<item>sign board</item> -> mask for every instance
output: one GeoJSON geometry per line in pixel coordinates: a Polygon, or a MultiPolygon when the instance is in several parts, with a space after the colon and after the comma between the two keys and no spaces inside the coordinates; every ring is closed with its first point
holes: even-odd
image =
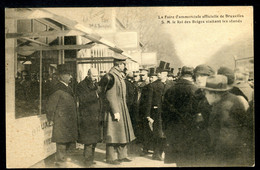
{"type": "Polygon", "coordinates": [[[46,10],[55,14],[74,20],[87,27],[92,29],[96,32],[98,33],[107,32],[115,32],[116,25],[115,24],[115,17],[116,13],[114,8],[43,8],[46,10]]]}
{"type": "Polygon", "coordinates": [[[141,55],[143,54],[139,51],[134,52],[128,53],[131,55],[131,59],[132,59],[138,63],[139,64],[141,64],[142,60],[141,55]]]}
{"type": "Polygon", "coordinates": [[[14,132],[14,137],[12,143],[13,147],[12,148],[12,157],[11,155],[12,160],[10,160],[9,165],[10,167],[19,168],[27,168],[35,164],[56,152],[56,144],[51,142],[52,132],[52,127],[47,126],[47,119],[45,114],[41,115],[28,117],[15,120],[15,124],[13,134],[14,132]]]}
{"type": "Polygon", "coordinates": [[[141,65],[146,66],[156,66],[157,64],[157,56],[155,52],[150,52],[152,53],[141,53],[141,65]]]}
{"type": "Polygon", "coordinates": [[[137,32],[117,32],[114,37],[115,40],[115,44],[119,47],[124,49],[131,48],[137,48],[138,46],[138,36],[137,32]]]}
{"type": "Polygon", "coordinates": [[[113,31],[115,28],[115,11],[114,9],[102,8],[90,8],[90,10],[88,10],[88,14],[84,15],[82,19],[82,22],[86,24],[87,24],[87,26],[95,30],[100,31],[104,31],[106,32],[110,30],[111,31],[113,31]]]}

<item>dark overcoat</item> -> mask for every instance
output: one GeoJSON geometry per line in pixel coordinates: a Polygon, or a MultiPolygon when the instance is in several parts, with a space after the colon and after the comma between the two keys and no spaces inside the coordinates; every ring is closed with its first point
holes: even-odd
{"type": "Polygon", "coordinates": [[[191,149],[190,147],[192,135],[192,131],[194,119],[195,112],[194,111],[194,104],[196,103],[195,92],[197,89],[195,85],[191,81],[183,79],[180,79],[166,92],[163,107],[163,113],[162,117],[163,121],[163,126],[166,136],[168,143],[173,145],[176,150],[180,151],[185,152],[191,149]]]}
{"type": "Polygon", "coordinates": [[[247,130],[246,119],[246,113],[242,104],[238,97],[228,92],[222,95],[221,100],[213,105],[212,110],[209,119],[209,125],[208,129],[210,136],[211,141],[210,144],[212,151],[214,160],[219,160],[219,162],[228,163],[235,165],[243,165],[245,160],[244,156],[248,156],[246,153],[246,147],[247,143],[246,139],[248,139],[247,135],[250,135],[247,130]]]}
{"type": "MultiPolygon", "coordinates": [[[[134,140],[136,138],[135,137],[129,113],[126,102],[126,87],[123,73],[118,70],[117,67],[113,67],[109,72],[109,76],[112,76],[114,81],[111,88],[110,88],[105,91],[105,99],[104,104],[108,106],[105,106],[104,121],[104,140],[106,143],[117,144],[119,143],[124,144],[128,143],[134,140]],[[119,121],[115,120],[114,116],[115,112],[120,114],[120,119],[119,121]]],[[[106,77],[105,75],[104,78],[106,77]]]]}
{"type": "Polygon", "coordinates": [[[164,100],[164,96],[166,92],[173,84],[169,81],[164,82],[164,83],[159,80],[156,80],[148,85],[148,89],[147,93],[148,95],[146,100],[147,104],[146,103],[145,117],[150,117],[154,120],[153,127],[153,136],[156,138],[165,138],[165,136],[162,127],[162,116],[161,118],[162,112],[162,104],[164,100]]]}
{"type": "Polygon", "coordinates": [[[138,90],[135,84],[128,80],[125,80],[126,86],[126,101],[130,116],[131,120],[135,135],[138,139],[140,133],[139,132],[139,124],[138,126],[139,118],[139,114],[137,104],[136,102],[138,97],[138,90]]]}
{"type": "Polygon", "coordinates": [[[52,137],[52,142],[61,143],[74,142],[77,140],[78,136],[77,117],[76,102],[75,97],[70,87],[63,84],[64,83],[58,82],[55,87],[54,90],[49,97],[47,104],[47,117],[48,121],[54,121],[52,137]]]}
{"type": "Polygon", "coordinates": [[[145,147],[149,147],[144,149],[150,149],[152,150],[154,146],[152,145],[154,144],[153,140],[151,140],[153,137],[153,133],[149,126],[149,123],[147,118],[149,115],[151,109],[149,104],[149,108],[147,105],[148,104],[147,100],[149,96],[149,88],[150,84],[146,82],[143,82],[139,87],[141,95],[140,96],[139,108],[140,126],[141,135],[140,136],[140,142],[141,140],[144,146],[145,147]]]}
{"type": "Polygon", "coordinates": [[[229,91],[233,94],[242,96],[249,102],[251,102],[253,98],[253,90],[247,82],[239,82],[237,83],[236,83],[232,89],[229,91]]]}
{"type": "Polygon", "coordinates": [[[78,142],[84,144],[89,144],[101,142],[102,138],[102,127],[101,120],[102,122],[101,107],[101,100],[98,93],[98,86],[94,83],[87,77],[77,85],[76,92],[77,96],[79,100],[79,137],[78,142]]]}
{"type": "Polygon", "coordinates": [[[195,118],[194,122],[193,139],[192,145],[193,143],[194,148],[193,148],[197,158],[202,158],[203,155],[205,158],[210,142],[210,138],[207,129],[208,128],[209,116],[212,110],[212,107],[208,102],[202,90],[203,89],[198,89],[195,93],[197,107],[196,105],[194,109],[196,112],[195,118]],[[197,120],[200,119],[199,121],[197,120]],[[199,115],[200,113],[200,117],[199,115]]]}

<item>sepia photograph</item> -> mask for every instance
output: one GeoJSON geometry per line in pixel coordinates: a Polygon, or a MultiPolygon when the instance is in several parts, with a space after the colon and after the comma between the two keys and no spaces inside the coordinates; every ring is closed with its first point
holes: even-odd
{"type": "Polygon", "coordinates": [[[61,7],[5,8],[5,89],[6,111],[5,115],[6,129],[6,168],[84,168],[149,167],[255,167],[255,115],[254,84],[254,27],[253,6],[153,6],[148,7],[61,7]]]}

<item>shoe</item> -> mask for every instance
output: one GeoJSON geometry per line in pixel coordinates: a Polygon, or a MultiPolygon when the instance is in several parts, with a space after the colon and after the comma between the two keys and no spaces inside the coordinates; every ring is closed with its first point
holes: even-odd
{"type": "Polygon", "coordinates": [[[55,162],[55,166],[60,167],[66,168],[67,165],[66,162],[55,162]]]}
{"type": "Polygon", "coordinates": [[[139,155],[141,156],[145,156],[149,154],[149,152],[148,151],[144,151],[139,155]]]}
{"type": "Polygon", "coordinates": [[[67,158],[66,161],[67,162],[72,162],[72,159],[71,158],[67,158]]]}
{"type": "Polygon", "coordinates": [[[163,158],[160,156],[153,156],[152,159],[155,160],[163,161],[163,158]]]}
{"type": "Polygon", "coordinates": [[[119,162],[131,162],[133,161],[127,158],[122,158],[124,159],[118,159],[119,162]]]}
{"type": "Polygon", "coordinates": [[[106,163],[114,165],[120,165],[122,163],[116,160],[113,161],[106,161],[106,163]]]}
{"type": "Polygon", "coordinates": [[[86,161],[85,164],[85,166],[89,167],[97,163],[95,161],[95,163],[92,161],[86,161]]]}

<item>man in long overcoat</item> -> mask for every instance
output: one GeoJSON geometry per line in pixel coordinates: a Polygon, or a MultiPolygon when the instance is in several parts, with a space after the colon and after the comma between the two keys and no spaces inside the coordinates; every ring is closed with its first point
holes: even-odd
{"type": "Polygon", "coordinates": [[[125,67],[125,59],[114,59],[114,67],[112,67],[108,74],[103,77],[100,84],[105,95],[104,106],[105,115],[104,120],[104,140],[106,143],[106,162],[110,164],[119,164],[122,162],[130,162],[131,160],[127,158],[127,144],[135,139],[135,137],[129,113],[126,102],[126,92],[125,77],[123,71],[125,67]],[[119,153],[118,154],[118,158],[117,160],[115,152],[119,153]]]}
{"type": "Polygon", "coordinates": [[[184,66],[182,67],[180,79],[179,78],[173,87],[172,87],[166,92],[163,107],[163,113],[162,117],[163,121],[163,126],[167,141],[167,147],[165,150],[165,163],[177,163],[178,166],[182,166],[181,162],[185,161],[191,163],[193,158],[190,156],[193,156],[192,151],[193,151],[192,144],[194,117],[195,112],[194,108],[194,104],[196,104],[195,92],[197,89],[193,82],[193,68],[184,66]]]}
{"type": "MultiPolygon", "coordinates": [[[[194,156],[195,160],[194,160],[198,166],[203,165],[204,165],[207,160],[207,154],[210,141],[210,138],[207,130],[209,118],[209,114],[210,114],[212,110],[212,106],[210,105],[205,97],[204,92],[199,88],[195,93],[197,104],[197,106],[193,109],[197,111],[196,112],[195,118],[196,122],[196,128],[194,128],[193,137],[194,135],[193,146],[194,156]]],[[[204,87],[206,84],[206,78],[215,74],[215,70],[210,66],[205,64],[201,64],[201,65],[196,66],[194,70],[194,75],[195,85],[198,87],[204,87]]]]}
{"type": "Polygon", "coordinates": [[[140,136],[139,133],[140,129],[138,124],[139,122],[139,116],[138,107],[136,102],[138,97],[138,90],[136,85],[134,84],[133,79],[133,72],[128,72],[125,80],[126,86],[126,101],[130,116],[133,128],[134,129],[134,133],[137,138],[138,141],[140,136]]]}
{"type": "Polygon", "coordinates": [[[56,161],[57,165],[63,165],[66,161],[66,151],[70,145],[75,143],[78,137],[77,119],[76,104],[76,100],[71,88],[68,84],[71,80],[71,74],[69,68],[65,65],[58,65],[58,69],[60,80],[55,86],[54,90],[49,97],[47,104],[47,118],[50,125],[53,125],[52,142],[55,142],[57,150],[56,155],[56,161]]]}
{"type": "Polygon", "coordinates": [[[97,85],[98,73],[97,69],[93,68],[91,68],[88,72],[88,76],[82,81],[77,85],[76,92],[77,96],[79,100],[79,137],[78,142],[84,144],[84,150],[83,154],[85,158],[85,162],[88,166],[94,163],[94,156],[96,145],[97,143],[102,141],[102,128],[101,123],[102,119],[101,110],[101,100],[99,96],[98,86],[97,85]]]}
{"type": "Polygon", "coordinates": [[[145,112],[145,116],[152,125],[153,133],[153,144],[154,148],[153,159],[156,160],[163,160],[162,158],[162,154],[164,151],[166,140],[162,127],[162,116],[161,118],[162,110],[162,104],[164,100],[164,96],[166,91],[173,85],[168,79],[167,81],[167,73],[168,73],[165,69],[158,68],[157,70],[158,80],[154,81],[153,83],[149,84],[148,89],[147,103],[146,107],[147,109],[145,112]]]}
{"type": "Polygon", "coordinates": [[[141,77],[141,82],[139,86],[140,92],[141,93],[140,97],[139,112],[141,123],[141,133],[142,131],[141,140],[143,145],[143,149],[141,155],[142,156],[149,154],[148,150],[153,150],[153,142],[151,139],[153,138],[153,134],[151,129],[149,126],[149,122],[147,118],[147,109],[150,109],[150,106],[149,108],[145,105],[147,105],[147,101],[149,94],[149,82],[148,71],[144,69],[142,71],[141,69],[140,79],[141,77]]]}
{"type": "Polygon", "coordinates": [[[248,161],[246,151],[246,141],[248,134],[249,136],[247,129],[246,112],[241,101],[238,97],[228,92],[229,88],[227,85],[227,77],[223,75],[208,76],[206,85],[203,89],[205,90],[205,95],[210,105],[212,105],[212,112],[210,113],[208,130],[210,135],[210,146],[212,159],[210,161],[211,165],[226,166],[251,166],[248,161]]]}

